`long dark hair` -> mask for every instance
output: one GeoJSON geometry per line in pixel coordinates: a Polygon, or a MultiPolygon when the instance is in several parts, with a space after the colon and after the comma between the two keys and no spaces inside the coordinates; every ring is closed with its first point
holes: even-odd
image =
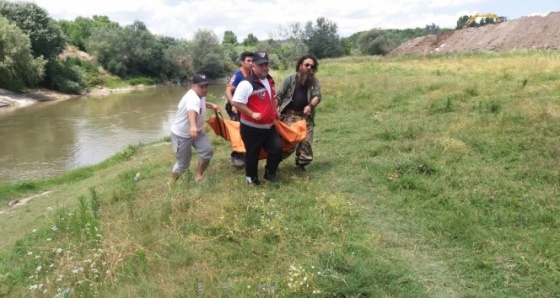
{"type": "Polygon", "coordinates": [[[319,65],[317,59],[314,55],[310,54],[306,54],[299,58],[296,65],[295,71],[298,72],[300,67],[304,60],[308,59],[312,59],[314,62],[314,70],[315,72],[318,71],[318,67],[319,65]]]}

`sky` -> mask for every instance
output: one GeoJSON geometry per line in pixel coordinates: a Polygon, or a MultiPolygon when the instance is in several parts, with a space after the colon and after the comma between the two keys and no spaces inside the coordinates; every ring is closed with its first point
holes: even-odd
{"type": "Polygon", "coordinates": [[[454,28],[459,17],[476,13],[492,13],[514,19],[526,16],[545,15],[552,11],[560,11],[560,1],[552,0],[426,0],[344,0],[340,1],[320,0],[140,0],[26,0],[46,9],[50,16],[57,20],[73,20],[78,16],[90,18],[95,15],[108,16],[110,20],[125,26],[136,20],[142,21],[152,34],[167,36],[191,40],[197,30],[212,30],[221,42],[225,31],[233,31],[240,43],[251,33],[260,40],[272,39],[282,39],[280,33],[292,24],[298,23],[303,27],[308,22],[315,24],[317,19],[323,17],[337,24],[339,37],[347,37],[357,32],[378,28],[389,29],[423,28],[428,24],[435,24],[442,28],[454,28]]]}

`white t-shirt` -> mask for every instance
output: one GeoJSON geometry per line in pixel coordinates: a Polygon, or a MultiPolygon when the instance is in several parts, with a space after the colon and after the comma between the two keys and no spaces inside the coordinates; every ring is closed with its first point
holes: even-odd
{"type": "Polygon", "coordinates": [[[268,79],[264,78],[266,79],[260,79],[261,82],[265,87],[268,93],[270,98],[272,99],[272,96],[270,84],[268,80],[268,79]]]}
{"type": "Polygon", "coordinates": [[[178,105],[178,107],[175,120],[171,127],[171,131],[176,135],[185,138],[190,138],[189,134],[190,126],[188,119],[188,111],[192,110],[198,113],[197,120],[197,126],[200,132],[204,124],[206,109],[206,103],[205,105],[206,98],[204,97],[200,98],[193,89],[190,89],[182,98],[178,105]]]}
{"type": "Polygon", "coordinates": [[[253,90],[252,84],[245,80],[244,80],[240,82],[235,90],[235,93],[233,94],[232,101],[235,102],[241,103],[246,105],[248,102],[248,98],[251,94],[253,90]]]}
{"type": "MultiPolygon", "coordinates": [[[[243,104],[247,104],[248,102],[248,98],[251,94],[253,92],[253,88],[252,85],[249,81],[245,80],[239,83],[232,98],[233,103],[234,102],[238,102],[243,104]]],[[[261,82],[264,85],[268,92],[270,97],[272,98],[271,93],[271,89],[269,81],[266,79],[262,79],[261,82]]]]}

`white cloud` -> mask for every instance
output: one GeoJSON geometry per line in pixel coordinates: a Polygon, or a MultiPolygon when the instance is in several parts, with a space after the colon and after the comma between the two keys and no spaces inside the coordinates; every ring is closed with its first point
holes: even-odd
{"type": "MultiPolygon", "coordinates": [[[[269,38],[269,33],[277,33],[279,26],[287,27],[289,24],[298,22],[303,25],[309,21],[314,23],[318,17],[324,17],[336,23],[340,36],[348,36],[357,32],[374,28],[394,28],[398,29],[422,27],[433,22],[443,28],[453,28],[459,16],[491,8],[494,4],[492,0],[430,0],[426,1],[410,0],[348,0],[344,1],[320,0],[301,1],[297,0],[193,0],[186,1],[154,0],[98,0],[94,1],[74,0],[34,0],[38,5],[46,9],[54,19],[74,20],[77,16],[90,17],[94,15],[105,15],[122,25],[129,25],[135,20],[143,21],[152,33],[180,38],[191,39],[198,29],[210,29],[221,39],[225,30],[232,30],[241,41],[251,33],[261,40],[269,38]]],[[[528,5],[533,6],[533,10],[541,10],[523,0],[511,0],[507,9],[519,10],[528,5]]],[[[505,10],[501,15],[508,15],[505,10]]]]}

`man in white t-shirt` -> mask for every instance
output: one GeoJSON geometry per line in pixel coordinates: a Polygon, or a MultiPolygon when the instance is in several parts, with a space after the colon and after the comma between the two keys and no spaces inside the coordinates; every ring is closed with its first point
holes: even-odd
{"type": "Polygon", "coordinates": [[[173,150],[177,161],[173,167],[172,174],[173,181],[176,181],[183,172],[188,169],[191,159],[193,147],[199,156],[199,160],[196,172],[194,178],[197,182],[202,180],[204,172],[208,166],[210,161],[213,156],[213,150],[202,128],[205,120],[206,107],[211,108],[217,112],[221,112],[219,106],[213,103],[206,102],[206,97],[209,83],[205,75],[200,74],[193,76],[191,88],[182,98],[178,106],[175,120],[171,127],[171,138],[173,146],[173,150]]]}

